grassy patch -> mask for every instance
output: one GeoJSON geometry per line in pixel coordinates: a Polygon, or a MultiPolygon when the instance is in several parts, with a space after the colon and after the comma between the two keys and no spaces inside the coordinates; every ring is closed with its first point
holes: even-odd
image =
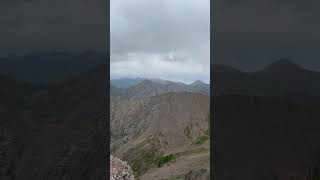
{"type": "Polygon", "coordinates": [[[206,135],[204,135],[199,137],[194,141],[194,143],[192,144],[196,145],[200,145],[204,143],[205,142],[210,139],[210,137],[206,135]]]}
{"type": "Polygon", "coordinates": [[[160,153],[158,150],[159,148],[158,139],[153,137],[150,137],[149,139],[144,142],[143,142],[139,145],[142,146],[132,152],[130,152],[135,154],[133,160],[131,160],[130,165],[134,173],[137,177],[148,170],[149,169],[157,166],[157,160],[160,155],[160,153]]]}
{"type": "Polygon", "coordinates": [[[162,167],[169,163],[174,162],[176,158],[174,154],[167,155],[163,155],[163,153],[159,151],[160,145],[160,141],[158,138],[154,137],[150,137],[144,144],[143,142],[141,149],[134,151],[136,152],[131,152],[135,154],[134,160],[130,161],[130,165],[136,177],[144,173],[149,169],[156,167],[162,167]]]}
{"type": "Polygon", "coordinates": [[[157,158],[157,151],[153,149],[149,149],[144,151],[142,156],[141,157],[141,158],[134,159],[130,164],[132,169],[135,173],[135,174],[139,175],[144,172],[150,168],[154,166],[154,163],[157,158]]]}
{"type": "Polygon", "coordinates": [[[162,167],[166,164],[171,163],[169,162],[173,162],[177,159],[176,158],[174,154],[170,154],[170,155],[159,157],[157,161],[158,161],[157,164],[158,167],[162,167]]]}
{"type": "Polygon", "coordinates": [[[168,155],[164,156],[160,155],[157,151],[152,151],[148,150],[150,151],[145,151],[144,155],[140,158],[142,159],[136,159],[131,162],[131,167],[132,169],[135,173],[137,175],[143,174],[145,172],[149,169],[155,167],[162,167],[176,160],[176,156],[173,154],[168,155]]]}
{"type": "Polygon", "coordinates": [[[202,136],[197,137],[195,141],[194,140],[193,145],[200,145],[204,143],[205,142],[210,139],[210,127],[209,127],[202,136]]]}

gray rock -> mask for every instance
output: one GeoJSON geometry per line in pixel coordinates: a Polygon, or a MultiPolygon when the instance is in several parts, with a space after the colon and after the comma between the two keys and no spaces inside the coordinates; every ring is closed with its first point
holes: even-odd
{"type": "Polygon", "coordinates": [[[135,179],[133,173],[130,166],[128,165],[126,161],[123,161],[118,158],[114,157],[111,154],[110,156],[110,180],[133,180],[135,179]]]}

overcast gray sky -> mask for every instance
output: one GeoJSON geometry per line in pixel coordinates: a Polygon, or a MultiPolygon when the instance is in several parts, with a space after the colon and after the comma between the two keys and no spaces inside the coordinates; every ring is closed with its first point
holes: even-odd
{"type": "Polygon", "coordinates": [[[185,82],[188,83],[197,80],[209,82],[210,76],[210,0],[115,0],[111,0],[110,5],[110,27],[110,38],[111,62],[110,66],[111,78],[132,77],[138,77],[161,78],[169,80],[185,82]]]}
{"type": "Polygon", "coordinates": [[[320,25],[319,21],[320,13],[319,9],[320,5],[320,0],[215,0],[213,6],[213,14],[214,27],[212,32],[214,32],[214,63],[220,63],[230,65],[243,70],[251,71],[255,71],[276,60],[280,57],[287,57],[292,61],[302,66],[312,69],[320,70],[320,25]]]}
{"type": "Polygon", "coordinates": [[[47,50],[51,51],[53,50],[80,49],[105,49],[108,41],[106,31],[109,24],[107,15],[109,10],[107,1],[103,0],[0,0],[0,55],[10,53],[47,50]]]}

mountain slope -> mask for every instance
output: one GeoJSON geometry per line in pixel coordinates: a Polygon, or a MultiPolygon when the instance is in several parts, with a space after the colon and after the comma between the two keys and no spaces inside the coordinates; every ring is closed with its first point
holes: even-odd
{"type": "Polygon", "coordinates": [[[123,92],[124,90],[120,88],[116,87],[111,84],[110,87],[110,96],[112,97],[116,96],[120,96],[123,92]]]}
{"type": "Polygon", "coordinates": [[[31,95],[29,106],[21,109],[10,109],[6,111],[1,111],[0,116],[1,132],[6,132],[0,134],[1,151],[0,174],[1,179],[14,179],[19,180],[30,179],[37,180],[50,179],[54,180],[63,179],[103,179],[105,175],[106,167],[105,151],[107,147],[105,138],[107,121],[106,120],[108,111],[105,110],[106,68],[102,66],[90,71],[58,83],[48,86],[40,91],[30,91],[31,95]]]}
{"type": "MultiPolygon", "coordinates": [[[[158,168],[159,164],[157,159],[172,154],[172,157],[176,157],[179,163],[181,159],[186,158],[184,162],[188,162],[187,159],[194,155],[203,153],[209,151],[208,137],[209,127],[209,112],[210,100],[209,96],[200,94],[184,92],[175,93],[171,92],[146,98],[141,98],[134,100],[125,100],[111,103],[111,150],[117,156],[129,162],[137,175],[141,175],[158,168]],[[187,150],[194,150],[190,152],[187,150]]],[[[182,173],[186,174],[193,169],[201,168],[208,169],[208,164],[209,160],[208,153],[205,155],[208,163],[199,163],[202,165],[186,168],[182,173]]],[[[195,161],[203,161],[203,156],[199,156],[195,161]]],[[[168,172],[167,176],[174,175],[168,172]]],[[[175,167],[175,163],[169,166],[175,167]]]]}

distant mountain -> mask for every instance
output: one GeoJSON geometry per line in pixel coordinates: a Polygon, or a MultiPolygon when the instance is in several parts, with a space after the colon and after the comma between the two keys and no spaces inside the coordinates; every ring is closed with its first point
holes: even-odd
{"type": "Polygon", "coordinates": [[[120,78],[118,79],[113,79],[111,80],[111,84],[115,87],[123,89],[126,89],[136,85],[140,83],[145,80],[147,80],[158,83],[162,84],[166,84],[171,82],[169,81],[158,78],[120,78]]]}
{"type": "Polygon", "coordinates": [[[149,78],[151,79],[147,79],[153,82],[155,82],[161,84],[168,84],[172,82],[170,81],[158,78],[149,78]]]}
{"type": "Polygon", "coordinates": [[[320,72],[312,71],[303,68],[293,63],[286,59],[281,59],[256,72],[242,72],[231,67],[226,66],[222,65],[215,65],[213,70],[214,72],[214,92],[216,95],[227,94],[250,95],[265,96],[278,96],[301,97],[320,97],[320,72]]]}
{"type": "Polygon", "coordinates": [[[123,92],[122,96],[127,99],[136,99],[140,98],[153,96],[162,94],[170,92],[190,92],[206,94],[210,94],[210,85],[204,83],[200,81],[197,81],[189,85],[183,83],[177,82],[167,81],[163,80],[159,81],[159,80],[155,81],[153,80],[145,79],[140,83],[127,89],[123,92]]]}
{"type": "Polygon", "coordinates": [[[209,95],[210,93],[210,85],[203,82],[199,80],[196,81],[192,83],[192,84],[188,86],[187,91],[190,92],[200,93],[209,95]]]}
{"type": "Polygon", "coordinates": [[[123,93],[124,89],[123,89],[113,86],[111,83],[110,88],[110,95],[111,97],[115,96],[119,96],[123,93]]]}
{"type": "Polygon", "coordinates": [[[140,83],[144,80],[146,79],[142,78],[120,78],[118,79],[113,79],[111,80],[111,84],[115,87],[119,88],[126,89],[130,87],[134,86],[140,83]]]}
{"type": "Polygon", "coordinates": [[[274,75],[279,74],[283,75],[288,74],[295,73],[303,71],[305,71],[306,70],[302,68],[296,64],[290,61],[289,59],[285,58],[280,58],[280,59],[272,63],[264,68],[257,73],[262,74],[270,74],[274,75]]]}
{"type": "Polygon", "coordinates": [[[57,82],[62,80],[71,76],[78,75],[91,69],[97,67],[102,64],[106,64],[108,61],[108,57],[107,53],[92,51],[87,51],[85,52],[74,53],[68,52],[45,52],[31,53],[23,55],[13,55],[5,57],[0,57],[0,73],[9,75],[16,78],[21,80],[36,83],[44,83],[57,82]]]}
{"type": "Polygon", "coordinates": [[[205,83],[199,80],[198,80],[194,82],[190,85],[194,86],[205,85],[205,83]]]}

